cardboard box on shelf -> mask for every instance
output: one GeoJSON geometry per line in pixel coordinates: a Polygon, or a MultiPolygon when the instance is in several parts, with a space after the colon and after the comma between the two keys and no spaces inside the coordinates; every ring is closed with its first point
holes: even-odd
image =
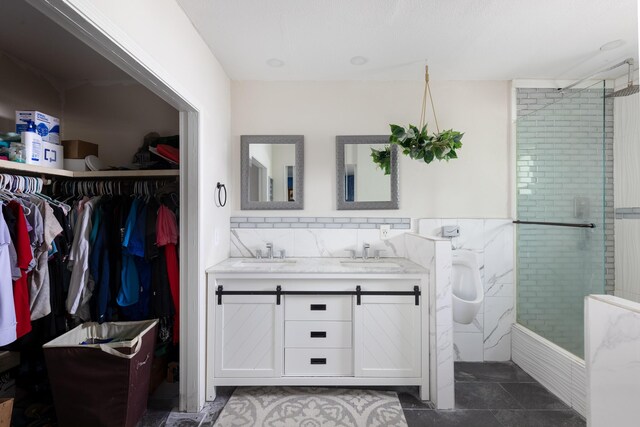
{"type": "Polygon", "coordinates": [[[62,141],[65,152],[65,158],[70,159],[83,159],[90,155],[99,156],[99,146],[93,143],[81,140],[66,140],[62,141]]]}
{"type": "Polygon", "coordinates": [[[16,116],[16,132],[19,133],[26,131],[29,121],[33,122],[37,129],[37,133],[42,137],[42,141],[47,143],[59,145],[60,143],[60,122],[58,118],[38,111],[30,110],[20,110],[15,112],[16,116]]]}

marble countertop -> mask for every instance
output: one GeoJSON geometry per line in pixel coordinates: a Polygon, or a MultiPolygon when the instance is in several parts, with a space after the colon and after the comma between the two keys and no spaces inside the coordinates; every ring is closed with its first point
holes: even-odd
{"type": "Polygon", "coordinates": [[[347,258],[325,258],[290,258],[283,260],[277,259],[229,258],[214,266],[207,268],[206,273],[236,273],[251,274],[255,273],[272,274],[380,274],[405,275],[418,275],[427,274],[428,270],[415,263],[404,258],[385,258],[364,260],[347,258]]]}

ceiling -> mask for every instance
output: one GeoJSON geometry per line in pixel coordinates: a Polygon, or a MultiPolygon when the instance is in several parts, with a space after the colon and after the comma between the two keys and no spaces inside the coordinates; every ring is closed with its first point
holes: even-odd
{"type": "MultiPolygon", "coordinates": [[[[415,80],[423,78],[423,65],[428,62],[432,79],[448,80],[578,79],[626,58],[638,56],[638,38],[636,0],[207,0],[177,0],[232,79],[239,80],[415,80]],[[600,46],[614,40],[623,40],[623,46],[611,51],[599,51],[600,46]],[[368,59],[364,65],[352,65],[351,59],[358,56],[368,59]],[[284,64],[275,67],[267,64],[268,60],[279,60],[284,64]]],[[[605,75],[610,78],[625,74],[622,68],[605,75]]]]}
{"type": "Polygon", "coordinates": [[[0,14],[2,21],[0,28],[0,53],[4,53],[44,73],[63,88],[72,84],[84,81],[118,81],[131,79],[126,73],[106,59],[23,0],[0,0],[0,14]]]}

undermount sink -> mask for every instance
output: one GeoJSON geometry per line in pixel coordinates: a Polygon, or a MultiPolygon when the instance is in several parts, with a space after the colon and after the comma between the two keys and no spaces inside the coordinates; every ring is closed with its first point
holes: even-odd
{"type": "Polygon", "coordinates": [[[248,259],[243,259],[235,265],[248,264],[288,264],[295,263],[298,261],[291,259],[281,259],[279,258],[275,259],[264,258],[260,259],[254,258],[248,259]]]}
{"type": "Polygon", "coordinates": [[[340,261],[341,265],[348,267],[367,267],[389,269],[397,269],[402,268],[397,263],[378,260],[372,259],[374,260],[356,260],[352,260],[340,261]]]}

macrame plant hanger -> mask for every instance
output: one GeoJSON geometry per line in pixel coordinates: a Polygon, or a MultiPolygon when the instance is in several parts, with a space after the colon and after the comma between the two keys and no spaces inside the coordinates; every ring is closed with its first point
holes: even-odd
{"type": "Polygon", "coordinates": [[[421,116],[419,124],[419,129],[421,130],[425,124],[426,114],[426,108],[427,94],[429,97],[434,117],[435,124],[437,133],[440,133],[434,102],[432,96],[432,92],[430,88],[429,81],[429,68],[427,64],[425,67],[425,81],[423,97],[422,101],[422,105],[421,116]]]}

